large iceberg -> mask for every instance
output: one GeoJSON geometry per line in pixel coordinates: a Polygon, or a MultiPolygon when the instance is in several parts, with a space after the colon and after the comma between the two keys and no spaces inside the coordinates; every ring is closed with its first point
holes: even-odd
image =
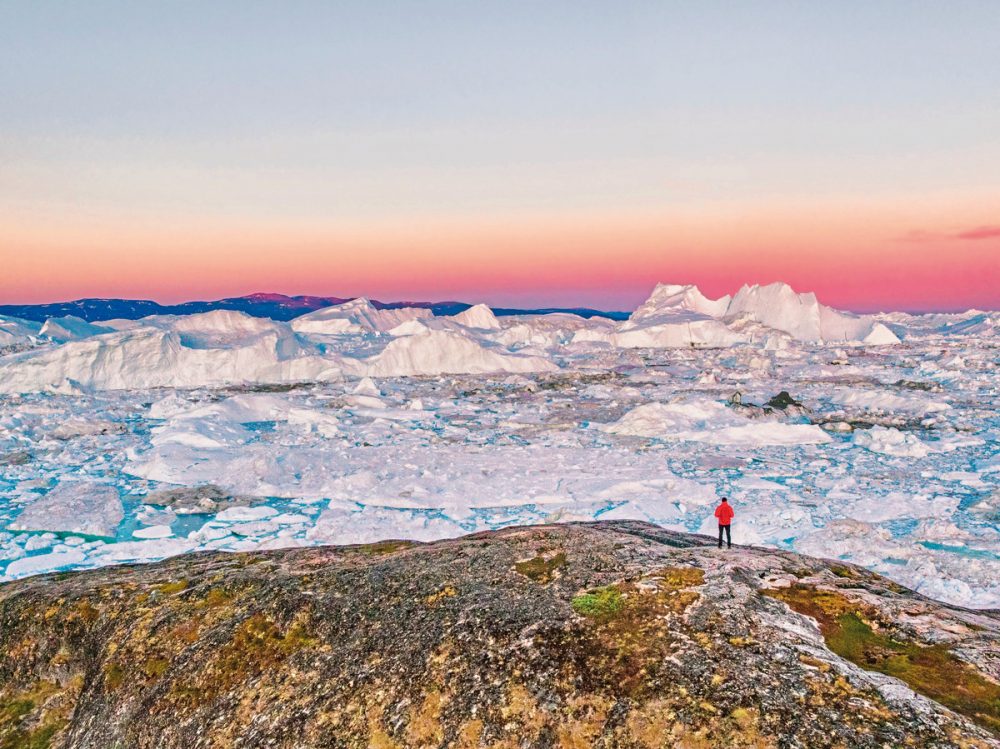
{"type": "Polygon", "coordinates": [[[142,326],[67,342],[61,345],[16,354],[0,361],[0,392],[25,392],[56,389],[68,381],[83,389],[102,390],[166,387],[184,388],[260,382],[330,381],[342,375],[342,364],[338,359],[322,356],[301,345],[285,324],[228,311],[212,312],[174,318],[147,318],[142,326]]]}
{"type": "Polygon", "coordinates": [[[112,332],[112,328],[93,324],[74,316],[64,316],[56,318],[48,318],[39,331],[39,336],[60,343],[112,332]]]}
{"type": "Polygon", "coordinates": [[[483,304],[453,316],[434,316],[422,308],[383,310],[362,299],[286,323],[231,311],[85,323],[67,316],[37,323],[0,318],[0,343],[0,576],[5,579],[51,570],[148,560],[195,549],[237,551],[386,536],[433,539],[484,529],[549,521],[638,518],[683,530],[713,532],[712,507],[721,493],[731,498],[737,513],[734,540],[807,550],[865,564],[910,587],[969,606],[1000,606],[1000,427],[993,404],[997,388],[994,313],[858,316],[832,310],[784,286],[748,287],[733,298],[710,299],[693,286],[660,285],[625,322],[565,313],[497,316],[483,304]],[[900,338],[898,348],[869,344],[900,338]]]}
{"type": "Polygon", "coordinates": [[[871,316],[858,316],[836,310],[821,304],[813,293],[797,293],[785,283],[774,283],[766,286],[746,285],[741,288],[728,305],[724,315],[726,320],[749,319],[787,333],[797,340],[809,342],[860,342],[875,345],[899,343],[899,338],[884,325],[871,316]]]}
{"type": "Polygon", "coordinates": [[[602,328],[580,330],[575,337],[575,341],[602,341],[627,348],[720,348],[752,340],[747,334],[748,322],[763,327],[762,340],[768,341],[767,331],[785,334],[802,342],[850,342],[877,345],[898,343],[899,339],[887,326],[870,316],[857,316],[821,305],[813,293],[798,294],[788,284],[776,283],[766,286],[743,286],[733,299],[727,296],[714,300],[708,298],[694,285],[659,284],[648,299],[624,322],[613,329],[602,328]]]}
{"type": "Polygon", "coordinates": [[[603,341],[622,348],[712,348],[727,347],[745,340],[742,335],[730,329],[719,320],[729,303],[728,296],[717,300],[709,300],[693,285],[679,285],[659,284],[648,299],[633,312],[629,319],[613,329],[600,328],[580,330],[574,337],[575,342],[603,341]]]}
{"type": "Polygon", "coordinates": [[[813,294],[798,294],[785,284],[743,287],[734,298],[709,299],[694,285],[662,284],[622,323],[567,314],[510,316],[498,319],[487,305],[478,304],[452,317],[434,317],[429,309],[413,307],[381,309],[363,298],[308,313],[288,323],[223,310],[187,315],[158,315],[136,320],[112,320],[94,324],[75,317],[50,318],[44,325],[0,317],[0,393],[69,392],[166,387],[183,388],[335,380],[345,376],[414,376],[464,373],[553,371],[586,344],[603,344],[614,349],[722,349],[746,343],[767,350],[783,349],[789,341],[879,344],[899,342],[897,336],[875,317],[850,315],[821,305],[813,294]]]}
{"type": "Polygon", "coordinates": [[[500,347],[487,345],[460,333],[423,327],[408,335],[401,335],[390,342],[383,351],[367,362],[367,373],[371,376],[396,376],[435,375],[447,373],[532,372],[557,370],[557,366],[545,358],[511,353],[500,347]]]}
{"type": "Polygon", "coordinates": [[[366,298],[358,298],[340,305],[323,308],[294,319],[291,323],[292,329],[300,333],[309,334],[336,335],[385,332],[407,321],[432,317],[432,313],[429,309],[407,307],[392,309],[378,309],[366,298]]]}
{"type": "Polygon", "coordinates": [[[40,332],[40,325],[31,321],[0,315],[0,355],[5,348],[11,348],[30,343],[40,332]]]}

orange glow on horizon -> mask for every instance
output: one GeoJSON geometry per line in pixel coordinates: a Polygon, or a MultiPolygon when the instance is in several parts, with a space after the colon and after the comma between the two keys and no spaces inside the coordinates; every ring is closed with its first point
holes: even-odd
{"type": "Polygon", "coordinates": [[[642,300],[656,282],[696,283],[711,297],[735,292],[741,284],[784,280],[800,291],[815,291],[823,302],[848,309],[950,309],[1000,306],[1000,234],[985,230],[996,223],[995,201],[963,197],[955,200],[889,201],[861,205],[826,203],[742,206],[680,207],[656,214],[396,221],[334,228],[318,222],[282,226],[262,220],[204,224],[68,218],[61,222],[0,220],[0,303],[36,303],[92,296],[147,298],[168,302],[235,296],[258,291],[331,296],[368,296],[385,300],[439,300],[486,301],[495,305],[582,305],[625,310],[642,300]]]}

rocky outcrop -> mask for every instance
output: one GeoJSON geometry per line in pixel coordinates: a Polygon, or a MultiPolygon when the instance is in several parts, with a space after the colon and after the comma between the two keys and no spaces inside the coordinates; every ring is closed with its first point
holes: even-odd
{"type": "Polygon", "coordinates": [[[216,485],[204,484],[198,486],[156,490],[150,492],[142,497],[142,502],[149,505],[166,507],[180,514],[214,514],[235,507],[249,506],[264,501],[259,497],[232,495],[216,485]]]}
{"type": "Polygon", "coordinates": [[[1000,616],[936,604],[859,568],[758,548],[717,549],[709,540],[631,521],[508,529],[425,545],[402,542],[236,554],[195,554],[156,564],[32,578],[0,586],[0,747],[128,748],[203,747],[773,747],[1000,746],[1000,616]]]}

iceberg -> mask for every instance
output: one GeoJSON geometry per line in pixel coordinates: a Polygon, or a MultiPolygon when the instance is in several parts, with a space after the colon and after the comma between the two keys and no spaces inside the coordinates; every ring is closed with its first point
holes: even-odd
{"type": "Polygon", "coordinates": [[[61,483],[47,494],[29,503],[8,527],[13,530],[24,531],[75,533],[92,536],[115,537],[118,526],[124,518],[124,510],[117,491],[114,487],[83,481],[61,483]]]}
{"type": "Polygon", "coordinates": [[[554,371],[559,368],[546,358],[516,354],[495,346],[486,345],[465,335],[456,332],[426,328],[417,334],[394,338],[382,352],[366,361],[366,373],[371,377],[434,375],[450,373],[494,373],[498,372],[517,373],[554,371]]]}
{"type": "Polygon", "coordinates": [[[433,316],[430,310],[419,308],[376,309],[368,299],[360,298],[342,304],[317,310],[292,320],[291,326],[294,331],[305,334],[332,335],[379,333],[388,331],[407,321],[429,318],[433,316]]]}
{"type": "Polygon", "coordinates": [[[797,293],[785,283],[774,283],[766,286],[755,285],[742,287],[729,303],[724,316],[726,320],[750,319],[774,329],[788,333],[797,340],[805,342],[859,342],[877,345],[900,343],[898,337],[884,325],[871,316],[858,316],[836,310],[821,304],[813,293],[797,293]]]}

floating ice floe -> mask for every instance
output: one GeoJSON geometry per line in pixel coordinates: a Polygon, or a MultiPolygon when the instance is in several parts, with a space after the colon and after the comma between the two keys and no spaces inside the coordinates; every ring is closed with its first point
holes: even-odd
{"type": "Polygon", "coordinates": [[[983,445],[983,439],[974,436],[954,434],[940,434],[931,440],[923,440],[914,433],[901,431],[895,428],[875,426],[869,429],[855,431],[853,439],[856,444],[873,452],[900,457],[922,458],[933,453],[948,452],[964,447],[983,445]]]}
{"type": "Polygon", "coordinates": [[[28,503],[16,518],[8,527],[13,530],[24,531],[48,531],[76,533],[92,536],[112,537],[116,535],[117,529],[124,517],[124,510],[117,491],[114,487],[85,481],[66,481],[42,496],[28,503]]]}
{"type": "Polygon", "coordinates": [[[845,515],[856,520],[871,523],[876,523],[898,519],[949,518],[959,507],[959,499],[948,496],[930,496],[922,494],[904,494],[900,492],[891,492],[884,495],[860,498],[844,506],[840,511],[845,515]]]}
{"type": "Polygon", "coordinates": [[[952,406],[938,398],[929,397],[923,394],[903,394],[871,389],[851,389],[835,388],[826,397],[831,403],[871,412],[904,414],[916,416],[924,416],[948,410],[952,406]]]}
{"type": "Polygon", "coordinates": [[[779,287],[712,301],[691,286],[662,286],[624,323],[569,314],[496,316],[483,306],[452,317],[433,317],[425,310],[381,310],[363,301],[291,324],[230,313],[93,322],[104,333],[63,320],[42,337],[39,324],[0,322],[0,330],[18,330],[20,344],[0,348],[0,571],[3,580],[53,570],[150,560],[195,549],[229,551],[398,537],[427,540],[516,524],[619,518],[647,519],[667,527],[715,534],[713,508],[719,495],[729,495],[737,511],[733,540],[800,550],[863,564],[908,586],[968,606],[1000,605],[1000,422],[992,405],[999,382],[992,342],[968,331],[991,331],[994,312],[954,316],[832,315],[809,298],[779,287]],[[72,520],[37,523],[41,530],[16,530],[18,521],[71,483],[93,484],[123,497],[121,522],[110,516],[99,539],[72,520]],[[752,408],[784,390],[809,410],[752,408]],[[877,321],[903,342],[891,347],[870,345],[877,321]],[[843,425],[844,431],[823,432],[812,422],[843,425]],[[745,408],[725,405],[737,391],[745,408]]]}
{"type": "Polygon", "coordinates": [[[775,421],[757,420],[750,422],[718,402],[704,400],[682,403],[653,403],[640,406],[623,415],[617,422],[599,427],[604,431],[615,434],[731,445],[779,445],[820,444],[832,440],[820,427],[808,424],[792,424],[775,421]]]}
{"type": "Polygon", "coordinates": [[[69,568],[77,565],[81,565],[87,562],[88,556],[83,550],[70,548],[43,554],[19,558],[8,564],[4,576],[9,579],[35,574],[69,568]]]}
{"type": "Polygon", "coordinates": [[[132,534],[135,538],[144,539],[157,539],[168,538],[174,535],[170,525],[155,525],[137,529],[132,534]]]}

